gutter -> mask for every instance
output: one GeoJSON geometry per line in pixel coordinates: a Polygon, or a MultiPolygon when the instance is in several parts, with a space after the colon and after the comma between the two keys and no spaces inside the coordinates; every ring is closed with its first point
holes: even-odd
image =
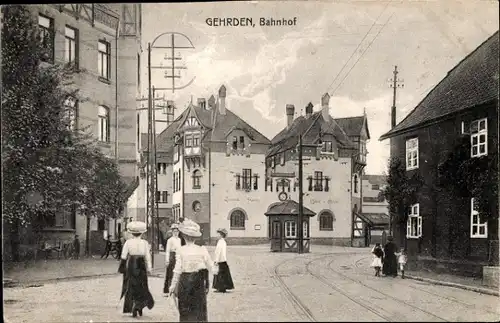
{"type": "Polygon", "coordinates": [[[115,38],[115,160],[118,166],[119,162],[118,149],[118,128],[119,130],[118,121],[118,112],[119,108],[118,103],[118,44],[119,32],[120,24],[120,20],[118,17],[118,21],[116,29],[115,38]]]}

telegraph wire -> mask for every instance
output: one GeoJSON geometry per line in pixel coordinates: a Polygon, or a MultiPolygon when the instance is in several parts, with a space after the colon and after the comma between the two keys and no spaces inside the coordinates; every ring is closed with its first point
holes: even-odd
{"type": "Polygon", "coordinates": [[[377,23],[380,18],[389,6],[390,2],[387,3],[387,4],[376,19],[372,24],[368,31],[367,31],[362,39],[349,58],[343,66],[341,70],[339,71],[334,79],[331,83],[327,88],[327,93],[329,90],[344,70],[351,59],[359,49],[363,42],[370,33],[373,28],[377,23]]]}
{"type": "Polygon", "coordinates": [[[350,73],[359,61],[364,55],[366,52],[371,46],[380,34],[381,32],[388,23],[394,14],[391,14],[391,15],[379,30],[378,32],[366,48],[355,62],[354,64],[349,70],[345,76],[339,84],[330,95],[333,96],[333,95],[339,87],[343,84],[344,80],[348,77],[350,73]]]}

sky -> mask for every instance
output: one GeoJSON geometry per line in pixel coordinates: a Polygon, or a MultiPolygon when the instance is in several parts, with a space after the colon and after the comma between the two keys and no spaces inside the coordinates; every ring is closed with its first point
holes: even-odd
{"type": "MultiPolygon", "coordinates": [[[[401,121],[458,62],[499,29],[498,0],[378,1],[374,0],[332,1],[249,1],[195,3],[143,3],[142,58],[142,80],[147,80],[147,44],[163,33],[173,32],[185,34],[195,48],[175,50],[182,59],[175,62],[188,69],[182,70],[176,86],[181,87],[194,78],[190,85],[180,90],[158,92],[167,99],[176,101],[176,116],[199,97],[217,96],[219,87],[224,84],[227,89],[227,107],[271,140],[286,125],[285,104],[295,104],[296,117],[304,113],[305,106],[310,102],[319,110],[321,96],[327,92],[331,95],[330,114],[335,118],[361,115],[366,111],[371,138],[368,143],[367,174],[382,174],[386,172],[389,153],[389,140],[380,142],[379,137],[390,129],[390,112],[393,96],[390,80],[396,64],[404,87],[397,90],[397,122],[401,121]],[[208,26],[206,18],[233,18],[252,18],[255,27],[208,26]],[[259,26],[260,17],[279,19],[296,19],[296,26],[259,26]]],[[[168,49],[154,48],[151,56],[152,66],[171,66],[164,56],[171,56],[168,49]]],[[[152,85],[158,88],[171,88],[172,80],[164,78],[164,69],[154,69],[152,73],[152,85]]],[[[153,46],[171,46],[171,34],[166,34],[157,39],[153,46]]],[[[177,45],[188,47],[189,42],[180,35],[174,37],[177,45]]],[[[142,117],[141,129],[146,132],[147,126],[142,117]]],[[[143,84],[143,94],[147,97],[147,84],[143,84]]],[[[164,123],[158,123],[156,132],[160,132],[164,123]]],[[[166,119],[160,112],[156,119],[166,119]]]]}

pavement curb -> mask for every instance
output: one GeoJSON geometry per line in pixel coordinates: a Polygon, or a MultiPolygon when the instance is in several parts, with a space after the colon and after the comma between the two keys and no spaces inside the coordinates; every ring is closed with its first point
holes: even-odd
{"type": "Polygon", "coordinates": [[[500,296],[500,292],[492,289],[478,287],[470,286],[456,283],[434,280],[435,279],[424,278],[416,276],[409,275],[405,275],[405,278],[426,282],[433,284],[438,285],[453,287],[462,289],[472,291],[479,293],[484,294],[495,296],[500,296]]]}

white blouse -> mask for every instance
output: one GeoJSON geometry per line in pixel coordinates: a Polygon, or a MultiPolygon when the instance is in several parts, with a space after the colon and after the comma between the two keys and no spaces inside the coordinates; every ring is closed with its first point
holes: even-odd
{"type": "Polygon", "coordinates": [[[165,259],[166,263],[169,263],[170,259],[170,252],[174,252],[177,253],[177,252],[181,247],[181,240],[179,237],[171,236],[167,241],[165,259]]]}
{"type": "Polygon", "coordinates": [[[182,273],[189,273],[196,272],[202,269],[207,269],[213,273],[213,266],[211,258],[208,251],[205,246],[200,246],[193,244],[188,244],[180,247],[176,253],[176,263],[173,272],[179,275],[182,273]]]}
{"type": "Polygon", "coordinates": [[[227,260],[227,244],[225,240],[225,239],[222,238],[218,240],[215,251],[215,257],[214,261],[217,263],[222,262],[226,262],[227,260]]]}
{"type": "Polygon", "coordinates": [[[150,272],[152,269],[152,264],[151,260],[150,247],[148,241],[144,240],[139,237],[133,237],[125,242],[122,249],[121,259],[126,260],[128,255],[135,256],[144,256],[145,258],[147,268],[150,272]]]}

